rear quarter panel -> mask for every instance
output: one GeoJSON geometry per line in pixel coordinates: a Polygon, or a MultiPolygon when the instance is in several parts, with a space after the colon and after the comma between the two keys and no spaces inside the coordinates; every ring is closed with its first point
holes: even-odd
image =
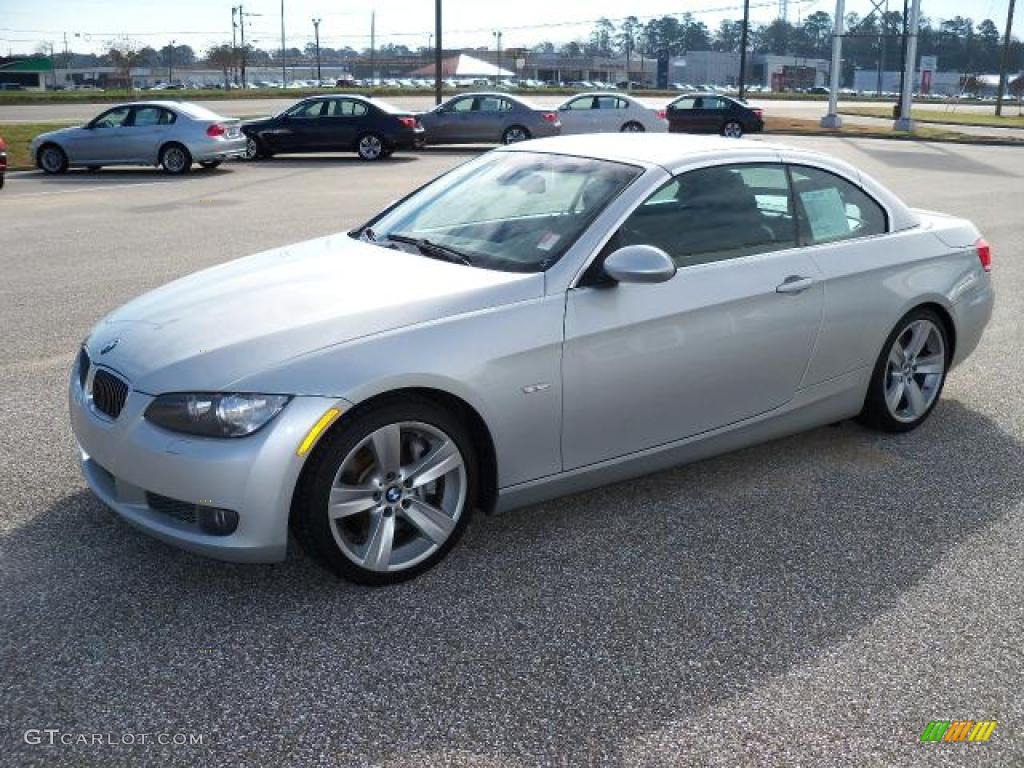
{"type": "Polygon", "coordinates": [[[901,317],[914,308],[926,303],[936,304],[946,310],[953,322],[958,341],[957,361],[965,354],[959,342],[963,341],[973,348],[980,333],[976,319],[971,319],[971,327],[963,327],[966,312],[973,302],[990,300],[991,289],[988,275],[983,271],[973,248],[949,247],[930,228],[922,226],[878,236],[807,248],[821,270],[825,285],[824,316],[816,347],[802,385],[811,386],[859,368],[873,366],[888,335],[901,317]]]}

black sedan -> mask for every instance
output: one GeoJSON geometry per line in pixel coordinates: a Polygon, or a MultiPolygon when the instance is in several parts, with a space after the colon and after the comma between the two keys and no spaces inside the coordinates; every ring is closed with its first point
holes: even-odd
{"type": "Polygon", "coordinates": [[[745,133],[762,132],[764,125],[762,109],[752,108],[740,101],[720,94],[687,94],[671,102],[666,109],[670,132],[683,133],[717,133],[724,136],[738,138],[745,133]]]}
{"type": "Polygon", "coordinates": [[[274,117],[244,122],[241,129],[247,138],[246,158],[253,159],[284,153],[335,151],[355,151],[364,160],[370,161],[388,157],[395,149],[410,149],[422,146],[424,137],[423,127],[415,115],[380,100],[352,95],[329,95],[304,99],[274,117]]]}

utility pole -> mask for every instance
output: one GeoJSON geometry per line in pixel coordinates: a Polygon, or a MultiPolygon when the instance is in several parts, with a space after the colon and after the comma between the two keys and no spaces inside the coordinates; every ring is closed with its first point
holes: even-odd
{"type": "MultiPolygon", "coordinates": [[[[909,4],[909,0],[904,0],[903,14],[902,18],[903,24],[903,29],[901,39],[901,48],[900,57],[901,61],[899,91],[902,95],[906,72],[905,65],[906,59],[908,30],[909,4]]],[[[902,102],[898,101],[896,107],[896,115],[897,119],[901,117],[902,102]]]]}
{"type": "Polygon", "coordinates": [[[238,11],[240,26],[241,65],[241,84],[243,89],[247,88],[247,76],[246,72],[247,56],[247,51],[245,41],[245,17],[243,5],[238,5],[238,11]]]}
{"type": "Polygon", "coordinates": [[[912,132],[914,128],[914,123],[912,117],[912,96],[914,76],[916,69],[916,61],[917,43],[921,0],[912,0],[911,12],[908,24],[908,30],[906,46],[906,57],[904,63],[904,75],[902,87],[900,106],[900,117],[894,122],[894,130],[912,132]]]}
{"type": "Polygon", "coordinates": [[[746,83],[745,77],[746,70],[750,1],[744,0],[744,8],[742,26],[741,32],[739,80],[738,85],[738,99],[743,100],[745,95],[746,83]]]}
{"type": "Polygon", "coordinates": [[[496,42],[496,50],[497,56],[496,60],[495,85],[497,86],[500,81],[501,59],[501,48],[502,32],[500,31],[493,32],[496,42]]]}
{"type": "Polygon", "coordinates": [[[830,78],[830,87],[828,109],[828,113],[821,118],[820,124],[822,128],[837,129],[842,127],[842,120],[837,111],[837,106],[841,69],[841,54],[845,5],[844,0],[837,0],[834,24],[830,78]]]}
{"type": "Polygon", "coordinates": [[[281,50],[282,82],[283,87],[287,85],[287,73],[286,44],[285,31],[284,8],[284,0],[281,0],[281,50]]]}
{"type": "Polygon", "coordinates": [[[168,84],[171,84],[173,81],[173,65],[174,49],[176,41],[172,39],[170,43],[168,55],[168,84]]]}
{"type": "Polygon", "coordinates": [[[1004,38],[1003,49],[1000,62],[1000,73],[995,113],[997,117],[1002,115],[1002,105],[1007,83],[1007,74],[1009,54],[1011,39],[1011,32],[1015,7],[1015,0],[1009,0],[1008,13],[1004,38]]]}
{"type": "Polygon", "coordinates": [[[435,0],[435,30],[434,34],[435,40],[435,104],[439,105],[442,100],[442,71],[443,67],[442,56],[442,0],[435,0]]]}
{"type": "Polygon", "coordinates": [[[312,19],[315,31],[315,41],[316,59],[317,69],[316,69],[318,84],[321,79],[321,64],[320,57],[319,34],[319,26],[321,22],[321,18],[312,19]]]}
{"type": "Polygon", "coordinates": [[[238,53],[237,44],[237,24],[236,17],[238,8],[232,5],[232,62],[231,66],[232,74],[232,79],[237,86],[238,82],[237,69],[236,70],[238,53]]]}
{"type": "Polygon", "coordinates": [[[371,80],[371,87],[376,87],[377,83],[376,72],[376,59],[375,36],[375,10],[371,10],[370,31],[370,50],[371,80]]]}

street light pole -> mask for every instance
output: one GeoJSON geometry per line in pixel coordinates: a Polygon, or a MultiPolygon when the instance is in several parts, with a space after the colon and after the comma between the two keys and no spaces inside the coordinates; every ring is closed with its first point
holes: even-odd
{"type": "Polygon", "coordinates": [[[1009,52],[1011,41],[1011,31],[1013,23],[1015,0],[1009,0],[1009,4],[1008,13],[1004,37],[1004,41],[1000,64],[1000,72],[995,113],[997,117],[1002,115],[1003,96],[1006,89],[1009,52]]]}
{"type": "Polygon", "coordinates": [[[501,62],[501,48],[502,32],[500,31],[493,32],[496,42],[496,60],[495,85],[497,86],[500,80],[501,62]]]}
{"type": "Polygon", "coordinates": [[[435,102],[438,106],[442,100],[442,76],[443,72],[442,51],[442,0],[435,0],[435,30],[434,34],[435,40],[435,102]]]}
{"type": "Polygon", "coordinates": [[[744,0],[744,11],[742,24],[741,37],[740,66],[738,88],[738,99],[743,100],[745,94],[746,84],[746,68],[748,39],[749,17],[750,4],[749,0],[744,0]]]}
{"type": "Polygon", "coordinates": [[[287,69],[285,29],[284,10],[284,0],[281,0],[281,54],[282,76],[282,85],[287,86],[287,69]]]}
{"type": "Polygon", "coordinates": [[[842,120],[837,113],[837,104],[841,70],[841,51],[842,43],[845,5],[844,0],[837,0],[834,26],[830,78],[830,88],[828,108],[828,113],[821,118],[820,124],[822,128],[837,129],[842,126],[842,120]]]}
{"type": "Polygon", "coordinates": [[[237,68],[236,70],[238,53],[237,46],[237,25],[236,16],[238,8],[232,5],[232,61],[231,65],[232,73],[232,78],[237,86],[238,81],[237,68]]]}
{"type": "Polygon", "coordinates": [[[315,44],[317,68],[317,75],[318,85],[321,78],[321,62],[320,57],[319,34],[319,26],[321,22],[321,18],[312,19],[315,31],[315,44]]]}
{"type": "Polygon", "coordinates": [[[170,43],[168,57],[168,84],[171,84],[173,81],[173,60],[174,52],[175,40],[171,40],[170,43]]]}
{"type": "Polygon", "coordinates": [[[917,43],[921,0],[913,0],[910,14],[906,44],[906,57],[904,63],[904,73],[900,105],[900,117],[894,122],[894,130],[910,132],[914,131],[914,123],[912,117],[912,96],[916,66],[917,43]]]}

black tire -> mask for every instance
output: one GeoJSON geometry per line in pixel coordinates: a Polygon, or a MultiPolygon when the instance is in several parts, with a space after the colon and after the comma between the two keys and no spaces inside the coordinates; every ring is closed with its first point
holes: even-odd
{"type": "Polygon", "coordinates": [[[357,153],[360,159],[369,162],[376,161],[386,157],[387,146],[382,136],[378,133],[364,133],[358,138],[356,148],[357,153]]]}
{"type": "Polygon", "coordinates": [[[258,138],[254,136],[247,136],[246,151],[244,159],[248,161],[253,161],[266,158],[271,155],[267,150],[265,144],[258,138]]]}
{"type": "Polygon", "coordinates": [[[0,173],[0,188],[1,190],[4,186],[5,182],[5,175],[2,173],[0,173]]]}
{"type": "Polygon", "coordinates": [[[214,169],[218,167],[222,164],[223,160],[218,159],[216,160],[200,161],[199,164],[202,168],[207,169],[214,169]]]}
{"type": "Polygon", "coordinates": [[[916,308],[900,319],[885,341],[873,370],[863,408],[857,419],[861,424],[876,430],[893,433],[907,432],[917,428],[927,419],[939,401],[948,371],[951,358],[951,348],[946,325],[936,312],[927,308],[916,308]],[[941,338],[943,359],[941,375],[932,400],[924,411],[910,420],[895,417],[886,402],[886,388],[890,375],[890,354],[897,340],[901,338],[911,324],[924,319],[934,326],[941,338]]]}
{"type": "Polygon", "coordinates": [[[646,131],[645,127],[641,123],[634,121],[630,121],[621,126],[620,132],[627,133],[631,132],[642,133],[646,131]]]}
{"type": "Polygon", "coordinates": [[[357,409],[341,417],[316,447],[301,475],[293,500],[290,524],[296,539],[305,551],[341,578],[364,585],[377,586],[398,583],[412,578],[430,569],[446,556],[462,536],[475,507],[478,484],[478,463],[470,433],[460,418],[430,400],[413,396],[386,401],[365,409],[357,409]],[[403,570],[382,572],[364,568],[344,554],[334,537],[327,509],[328,499],[337,473],[346,456],[374,431],[387,425],[401,422],[419,422],[430,425],[442,431],[455,442],[463,457],[467,483],[464,505],[456,525],[445,542],[429,557],[403,570]]]}
{"type": "Polygon", "coordinates": [[[181,144],[174,142],[166,145],[161,149],[159,159],[161,166],[165,172],[171,175],[183,175],[189,172],[193,161],[191,156],[187,149],[181,144]]]}
{"type": "Polygon", "coordinates": [[[720,135],[733,138],[740,138],[743,134],[743,124],[736,120],[727,120],[722,126],[720,135]]]}
{"type": "Polygon", "coordinates": [[[66,153],[58,146],[54,144],[45,144],[38,150],[37,159],[37,164],[46,174],[53,175],[61,174],[67,171],[68,167],[68,159],[66,153]]]}
{"type": "Polygon", "coordinates": [[[512,125],[505,129],[501,138],[501,143],[507,145],[531,139],[532,135],[526,127],[519,125],[512,125]]]}

